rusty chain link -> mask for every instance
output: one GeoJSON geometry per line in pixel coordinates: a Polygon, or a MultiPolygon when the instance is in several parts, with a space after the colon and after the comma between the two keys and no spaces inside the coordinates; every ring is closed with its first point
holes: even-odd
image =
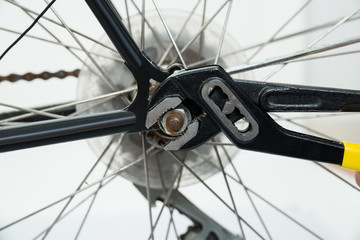
{"type": "Polygon", "coordinates": [[[52,78],[64,79],[65,78],[69,76],[78,77],[80,71],[81,70],[77,69],[73,71],[66,71],[62,70],[52,73],[45,71],[41,73],[37,74],[32,73],[28,73],[21,75],[16,74],[12,74],[5,76],[0,76],[0,82],[4,81],[15,82],[19,80],[23,80],[30,81],[35,79],[39,79],[46,80],[52,78]]]}

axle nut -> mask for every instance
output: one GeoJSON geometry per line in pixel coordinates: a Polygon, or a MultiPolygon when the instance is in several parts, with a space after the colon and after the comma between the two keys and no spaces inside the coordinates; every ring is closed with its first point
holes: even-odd
{"type": "Polygon", "coordinates": [[[160,122],[161,129],[162,129],[165,134],[172,136],[177,136],[182,134],[191,120],[191,116],[189,110],[185,108],[177,108],[169,111],[164,114],[160,122]]]}

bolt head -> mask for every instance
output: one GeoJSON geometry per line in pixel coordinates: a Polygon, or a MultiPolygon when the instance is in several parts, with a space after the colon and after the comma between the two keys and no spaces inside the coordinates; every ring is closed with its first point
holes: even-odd
{"type": "Polygon", "coordinates": [[[189,122],[189,117],[187,113],[184,109],[173,109],[164,114],[161,121],[161,127],[164,132],[168,135],[173,136],[177,136],[183,133],[183,132],[186,128],[189,122]]]}

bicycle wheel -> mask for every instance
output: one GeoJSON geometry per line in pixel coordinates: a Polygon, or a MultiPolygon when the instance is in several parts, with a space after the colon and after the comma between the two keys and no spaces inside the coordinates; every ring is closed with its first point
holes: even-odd
{"type": "MultiPolygon", "coordinates": [[[[316,163],[245,151],[238,151],[233,147],[216,143],[226,140],[221,137],[189,153],[176,153],[178,158],[184,157],[196,176],[189,170],[178,171],[174,157],[163,151],[148,135],[146,141],[149,156],[148,177],[153,196],[173,185],[175,174],[180,175],[178,199],[188,199],[188,203],[173,203],[169,210],[165,209],[153,233],[153,239],[178,239],[182,233],[185,239],[193,239],[200,236],[205,239],[230,238],[263,239],[358,239],[360,234],[357,227],[360,195],[353,185],[346,183],[316,163]],[[217,152],[218,150],[228,175],[224,176],[217,152]],[[218,230],[223,228],[228,229],[221,236],[218,230]],[[220,225],[212,225],[212,218],[220,225]],[[196,175],[205,181],[200,182],[196,175]]],[[[2,239],[27,238],[41,238],[58,239],[71,238],[96,239],[101,238],[144,239],[152,237],[151,230],[163,205],[160,201],[147,200],[144,161],[121,172],[121,176],[104,181],[105,187],[94,186],[69,198],[82,181],[83,188],[102,178],[109,165],[108,175],[142,155],[142,137],[136,134],[103,137],[11,152],[1,154],[0,183],[3,191],[0,203],[0,235],[2,239]],[[68,196],[66,199],[38,213],[37,210],[68,196]],[[90,171],[99,158],[103,162],[90,171]],[[140,193],[132,184],[137,183],[140,193]],[[67,214],[75,206],[74,212],[67,214]]],[[[231,1],[211,2],[206,0],[179,2],[160,1],[157,10],[152,2],[145,2],[145,21],[141,20],[142,2],[126,1],[113,1],[137,44],[155,62],[165,68],[174,63],[181,64],[189,68],[216,63],[235,73],[238,67],[304,50],[356,38],[359,27],[359,3],[355,1],[332,2],[326,1],[254,1],[250,3],[231,1]],[[172,47],[167,55],[163,54],[171,43],[158,12],[159,8],[182,55],[182,60],[172,47]]],[[[49,115],[36,111],[36,115],[46,115],[30,120],[37,121],[62,115],[79,114],[86,115],[124,108],[135,98],[134,80],[95,18],[84,2],[69,3],[59,0],[53,6],[83,46],[79,46],[58,17],[50,9],[38,23],[0,62],[0,75],[49,72],[29,81],[20,80],[12,82],[8,79],[23,79],[31,76],[14,76],[0,82],[1,126],[22,124],[30,118],[13,119],[32,108],[40,109],[130,89],[122,98],[110,96],[54,111],[49,115]],[[80,72],[78,79],[71,76],[64,78],[60,75],[77,75],[77,68],[80,72]],[[85,53],[82,47],[88,49],[90,57],[85,53]],[[69,72],[53,74],[60,70],[69,72]],[[60,26],[46,19],[55,20],[60,26]]],[[[288,61],[279,65],[265,67],[230,76],[235,78],[355,89],[359,89],[357,61],[359,61],[358,44],[348,46],[288,61]]],[[[287,128],[328,138],[360,142],[357,130],[358,114],[342,113],[274,114],[273,118],[287,128]]],[[[13,41],[33,20],[26,11],[41,12],[46,5],[41,1],[30,4],[25,1],[5,1],[0,1],[1,49],[6,49],[13,41]]],[[[354,180],[337,172],[350,183],[354,180]]]]}

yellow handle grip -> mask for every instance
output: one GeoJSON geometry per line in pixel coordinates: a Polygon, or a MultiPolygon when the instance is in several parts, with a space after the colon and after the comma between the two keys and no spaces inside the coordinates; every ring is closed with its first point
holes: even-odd
{"type": "Polygon", "coordinates": [[[350,143],[346,142],[342,142],[344,145],[344,154],[343,158],[342,167],[351,169],[356,170],[360,170],[360,145],[358,144],[350,143]]]}

